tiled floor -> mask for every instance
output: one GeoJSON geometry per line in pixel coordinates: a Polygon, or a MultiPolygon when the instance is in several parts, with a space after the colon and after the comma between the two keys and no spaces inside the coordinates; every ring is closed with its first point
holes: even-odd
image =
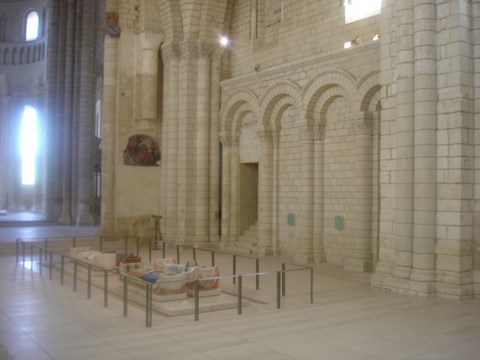
{"type": "MultiPolygon", "coordinates": [[[[329,264],[316,266],[314,273],[314,304],[309,303],[309,280],[303,271],[287,274],[287,293],[280,311],[275,307],[275,278],[266,276],[262,280],[262,287],[271,300],[265,305],[250,302],[241,315],[237,315],[237,309],[201,314],[198,322],[190,315],[170,318],[154,313],[152,328],[145,328],[145,312],[141,307],[129,306],[128,317],[123,317],[123,306],[120,300],[110,296],[108,308],[103,307],[103,293],[94,287],[91,299],[86,300],[86,285],[80,282],[76,292],[72,291],[71,278],[66,278],[64,286],[60,286],[58,273],[54,272],[51,281],[46,270],[40,275],[36,266],[32,271],[17,263],[13,255],[0,256],[0,360],[11,359],[57,359],[61,360],[78,359],[169,359],[173,360],[242,359],[275,360],[300,359],[416,359],[480,359],[480,299],[455,302],[436,298],[423,299],[384,292],[369,286],[368,275],[345,273],[341,267],[329,264]]],[[[0,246],[18,237],[51,236],[74,233],[80,236],[94,233],[96,228],[0,228],[0,246]]],[[[278,260],[268,259],[262,262],[262,272],[278,268],[278,260]]],[[[230,267],[230,258],[217,258],[225,274],[230,267]]],[[[248,264],[238,264],[248,269],[248,264]]]]}

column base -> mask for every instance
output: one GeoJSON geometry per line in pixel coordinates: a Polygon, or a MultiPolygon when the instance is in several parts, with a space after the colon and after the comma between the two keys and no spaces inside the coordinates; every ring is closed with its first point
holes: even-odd
{"type": "Polygon", "coordinates": [[[301,253],[297,253],[299,254],[295,254],[294,259],[295,262],[300,263],[312,263],[314,262],[314,258],[313,254],[301,253]]]}
{"type": "Polygon", "coordinates": [[[371,259],[359,259],[353,258],[348,260],[344,266],[345,271],[361,272],[372,272],[373,268],[373,264],[371,259]]]}
{"type": "Polygon", "coordinates": [[[83,204],[79,203],[77,207],[77,214],[75,224],[76,222],[76,226],[91,226],[95,225],[95,220],[89,210],[89,206],[87,204],[83,204]]]}
{"type": "Polygon", "coordinates": [[[256,251],[254,252],[260,255],[265,255],[274,256],[279,255],[279,252],[272,247],[264,247],[258,246],[256,251]]]}

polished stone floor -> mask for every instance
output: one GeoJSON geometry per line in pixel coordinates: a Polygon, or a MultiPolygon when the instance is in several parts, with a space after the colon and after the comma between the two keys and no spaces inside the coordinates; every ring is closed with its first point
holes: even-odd
{"type": "MultiPolygon", "coordinates": [[[[60,227],[0,228],[0,246],[4,249],[0,258],[0,360],[11,359],[59,360],[80,359],[168,359],[172,360],[243,359],[273,360],[314,359],[345,359],[349,360],[402,359],[420,360],[459,359],[480,359],[480,299],[457,302],[434,298],[424,299],[389,293],[369,286],[369,275],[346,273],[340,266],[329,264],[317,265],[314,270],[314,304],[309,303],[309,275],[301,271],[287,273],[286,295],[282,300],[281,310],[276,308],[275,277],[268,273],[279,268],[279,260],[269,258],[262,260],[261,271],[267,273],[261,280],[261,288],[269,299],[267,304],[251,302],[239,316],[236,309],[202,313],[198,322],[190,315],[167,317],[154,312],[152,328],[145,327],[145,313],[142,307],[130,304],[127,317],[123,317],[123,304],[119,298],[110,297],[108,307],[104,307],[102,290],[93,287],[91,299],[86,298],[86,286],[82,281],[78,284],[76,292],[72,292],[72,278],[66,277],[63,287],[59,281],[59,274],[54,271],[50,281],[46,268],[40,275],[38,262],[34,261],[33,271],[29,269],[30,264],[16,263],[13,244],[16,238],[75,235],[79,236],[96,234],[97,228],[60,227]]],[[[231,258],[218,256],[217,260],[224,274],[231,273],[231,258]]],[[[239,271],[249,272],[252,264],[239,261],[239,271]]]]}

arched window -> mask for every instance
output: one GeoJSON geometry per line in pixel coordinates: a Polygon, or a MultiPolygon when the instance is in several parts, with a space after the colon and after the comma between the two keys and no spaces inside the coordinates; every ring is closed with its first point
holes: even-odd
{"type": "Polygon", "coordinates": [[[22,185],[34,185],[36,178],[36,168],[35,164],[36,160],[37,144],[37,113],[36,109],[30,106],[25,106],[24,109],[21,124],[21,151],[22,173],[22,185]]]}
{"type": "Polygon", "coordinates": [[[37,12],[33,11],[32,11],[27,14],[25,32],[26,33],[25,38],[26,41],[32,41],[37,39],[38,38],[39,30],[39,18],[37,12]]]}
{"type": "Polygon", "coordinates": [[[381,9],[381,0],[344,0],[345,12],[345,23],[349,23],[370,17],[379,14],[381,9]]]}

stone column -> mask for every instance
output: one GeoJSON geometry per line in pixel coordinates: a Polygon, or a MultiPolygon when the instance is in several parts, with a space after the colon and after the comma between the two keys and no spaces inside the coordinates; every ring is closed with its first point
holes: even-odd
{"type": "Polygon", "coordinates": [[[415,291],[419,291],[424,294],[433,292],[435,276],[436,206],[436,106],[437,102],[436,83],[436,48],[435,44],[436,24],[436,11],[435,0],[421,0],[414,2],[414,20],[415,40],[414,44],[415,54],[414,58],[415,72],[415,119],[414,146],[415,150],[414,167],[414,233],[413,256],[413,269],[411,275],[411,279],[417,282],[415,291]]]}
{"type": "Polygon", "coordinates": [[[314,200],[313,213],[314,211],[313,220],[313,244],[314,262],[319,263],[326,261],[323,238],[324,234],[324,144],[325,130],[323,125],[317,131],[315,135],[314,148],[314,183],[313,196],[314,200]]]}
{"type": "Polygon", "coordinates": [[[312,262],[314,258],[313,243],[313,227],[314,205],[314,140],[313,126],[305,126],[302,130],[301,138],[302,148],[302,155],[301,172],[303,193],[299,221],[301,237],[301,247],[299,252],[295,254],[295,261],[306,263],[312,262]]]}
{"type": "Polygon", "coordinates": [[[176,112],[178,108],[178,84],[179,62],[179,55],[177,46],[173,44],[164,44],[162,47],[162,58],[164,65],[164,82],[163,87],[164,101],[162,121],[162,149],[161,153],[162,157],[161,177],[162,187],[161,198],[162,234],[164,240],[172,241],[176,241],[177,215],[177,184],[178,162],[178,133],[176,112]]]}
{"type": "Polygon", "coordinates": [[[8,148],[9,146],[8,136],[9,130],[8,122],[10,117],[8,108],[10,99],[4,94],[0,94],[0,178],[3,179],[0,183],[0,210],[6,210],[8,207],[8,175],[9,163],[7,154],[9,154],[8,148]]]}
{"type": "Polygon", "coordinates": [[[229,134],[223,132],[220,136],[220,140],[222,144],[222,198],[221,221],[221,238],[223,246],[227,246],[231,244],[230,239],[230,221],[231,199],[231,152],[231,138],[229,134]]]}
{"type": "Polygon", "coordinates": [[[212,52],[212,46],[203,43],[199,45],[199,56],[197,64],[197,94],[196,99],[197,115],[195,137],[196,135],[195,174],[196,178],[195,185],[195,242],[200,244],[209,241],[209,181],[210,173],[209,169],[210,141],[210,90],[211,86],[210,79],[210,59],[212,52]]]}
{"type": "Polygon", "coordinates": [[[362,112],[352,116],[355,139],[355,206],[356,226],[353,244],[353,250],[352,255],[345,266],[346,270],[355,271],[368,272],[372,270],[372,121],[369,115],[362,112]]]}
{"type": "Polygon", "coordinates": [[[269,130],[263,130],[258,132],[260,143],[259,180],[259,209],[258,252],[262,254],[273,254],[272,230],[273,220],[273,151],[273,147],[274,133],[269,130]]]}
{"type": "Polygon", "coordinates": [[[209,233],[211,241],[218,240],[219,229],[220,225],[220,200],[219,195],[220,181],[219,150],[220,152],[219,139],[219,121],[220,99],[220,83],[221,61],[224,49],[217,47],[212,56],[211,65],[210,88],[210,150],[209,163],[210,167],[209,210],[209,223],[210,229],[209,233]]]}
{"type": "Polygon", "coordinates": [[[157,121],[157,97],[158,75],[158,53],[161,39],[159,34],[147,32],[142,32],[140,35],[140,43],[142,47],[141,87],[141,96],[140,119],[141,122],[140,129],[148,129],[152,128],[151,122],[157,121]]]}
{"type": "Polygon", "coordinates": [[[78,182],[76,212],[76,225],[94,225],[95,223],[91,209],[93,201],[93,183],[94,169],[92,149],[94,137],[95,104],[94,100],[95,78],[94,74],[95,46],[95,9],[89,1],[82,2],[81,33],[81,50],[80,54],[81,62],[79,98],[78,103],[78,120],[79,124],[78,131],[78,165],[77,169],[78,173],[78,182]]]}
{"type": "Polygon", "coordinates": [[[412,0],[396,2],[398,23],[397,30],[397,91],[396,147],[396,207],[395,216],[396,220],[395,229],[395,251],[393,275],[400,278],[409,278],[412,265],[413,233],[413,199],[414,195],[413,176],[413,115],[414,104],[413,53],[413,21],[412,0]]]}
{"type": "Polygon", "coordinates": [[[239,136],[233,135],[231,138],[231,153],[230,160],[231,176],[230,191],[231,195],[230,216],[230,240],[232,244],[239,241],[239,220],[240,198],[239,199],[240,186],[239,182],[240,178],[240,165],[239,136]]]}
{"type": "MultiPolygon", "coordinates": [[[[118,71],[117,67],[118,55],[118,38],[113,36],[106,36],[104,47],[104,75],[103,104],[104,112],[102,134],[102,172],[101,183],[102,190],[101,203],[101,226],[103,235],[110,236],[115,233],[115,190],[116,186],[115,179],[115,169],[116,127],[117,109],[116,105],[118,80],[118,71]]],[[[114,15],[114,12],[109,13],[114,15]]]]}

